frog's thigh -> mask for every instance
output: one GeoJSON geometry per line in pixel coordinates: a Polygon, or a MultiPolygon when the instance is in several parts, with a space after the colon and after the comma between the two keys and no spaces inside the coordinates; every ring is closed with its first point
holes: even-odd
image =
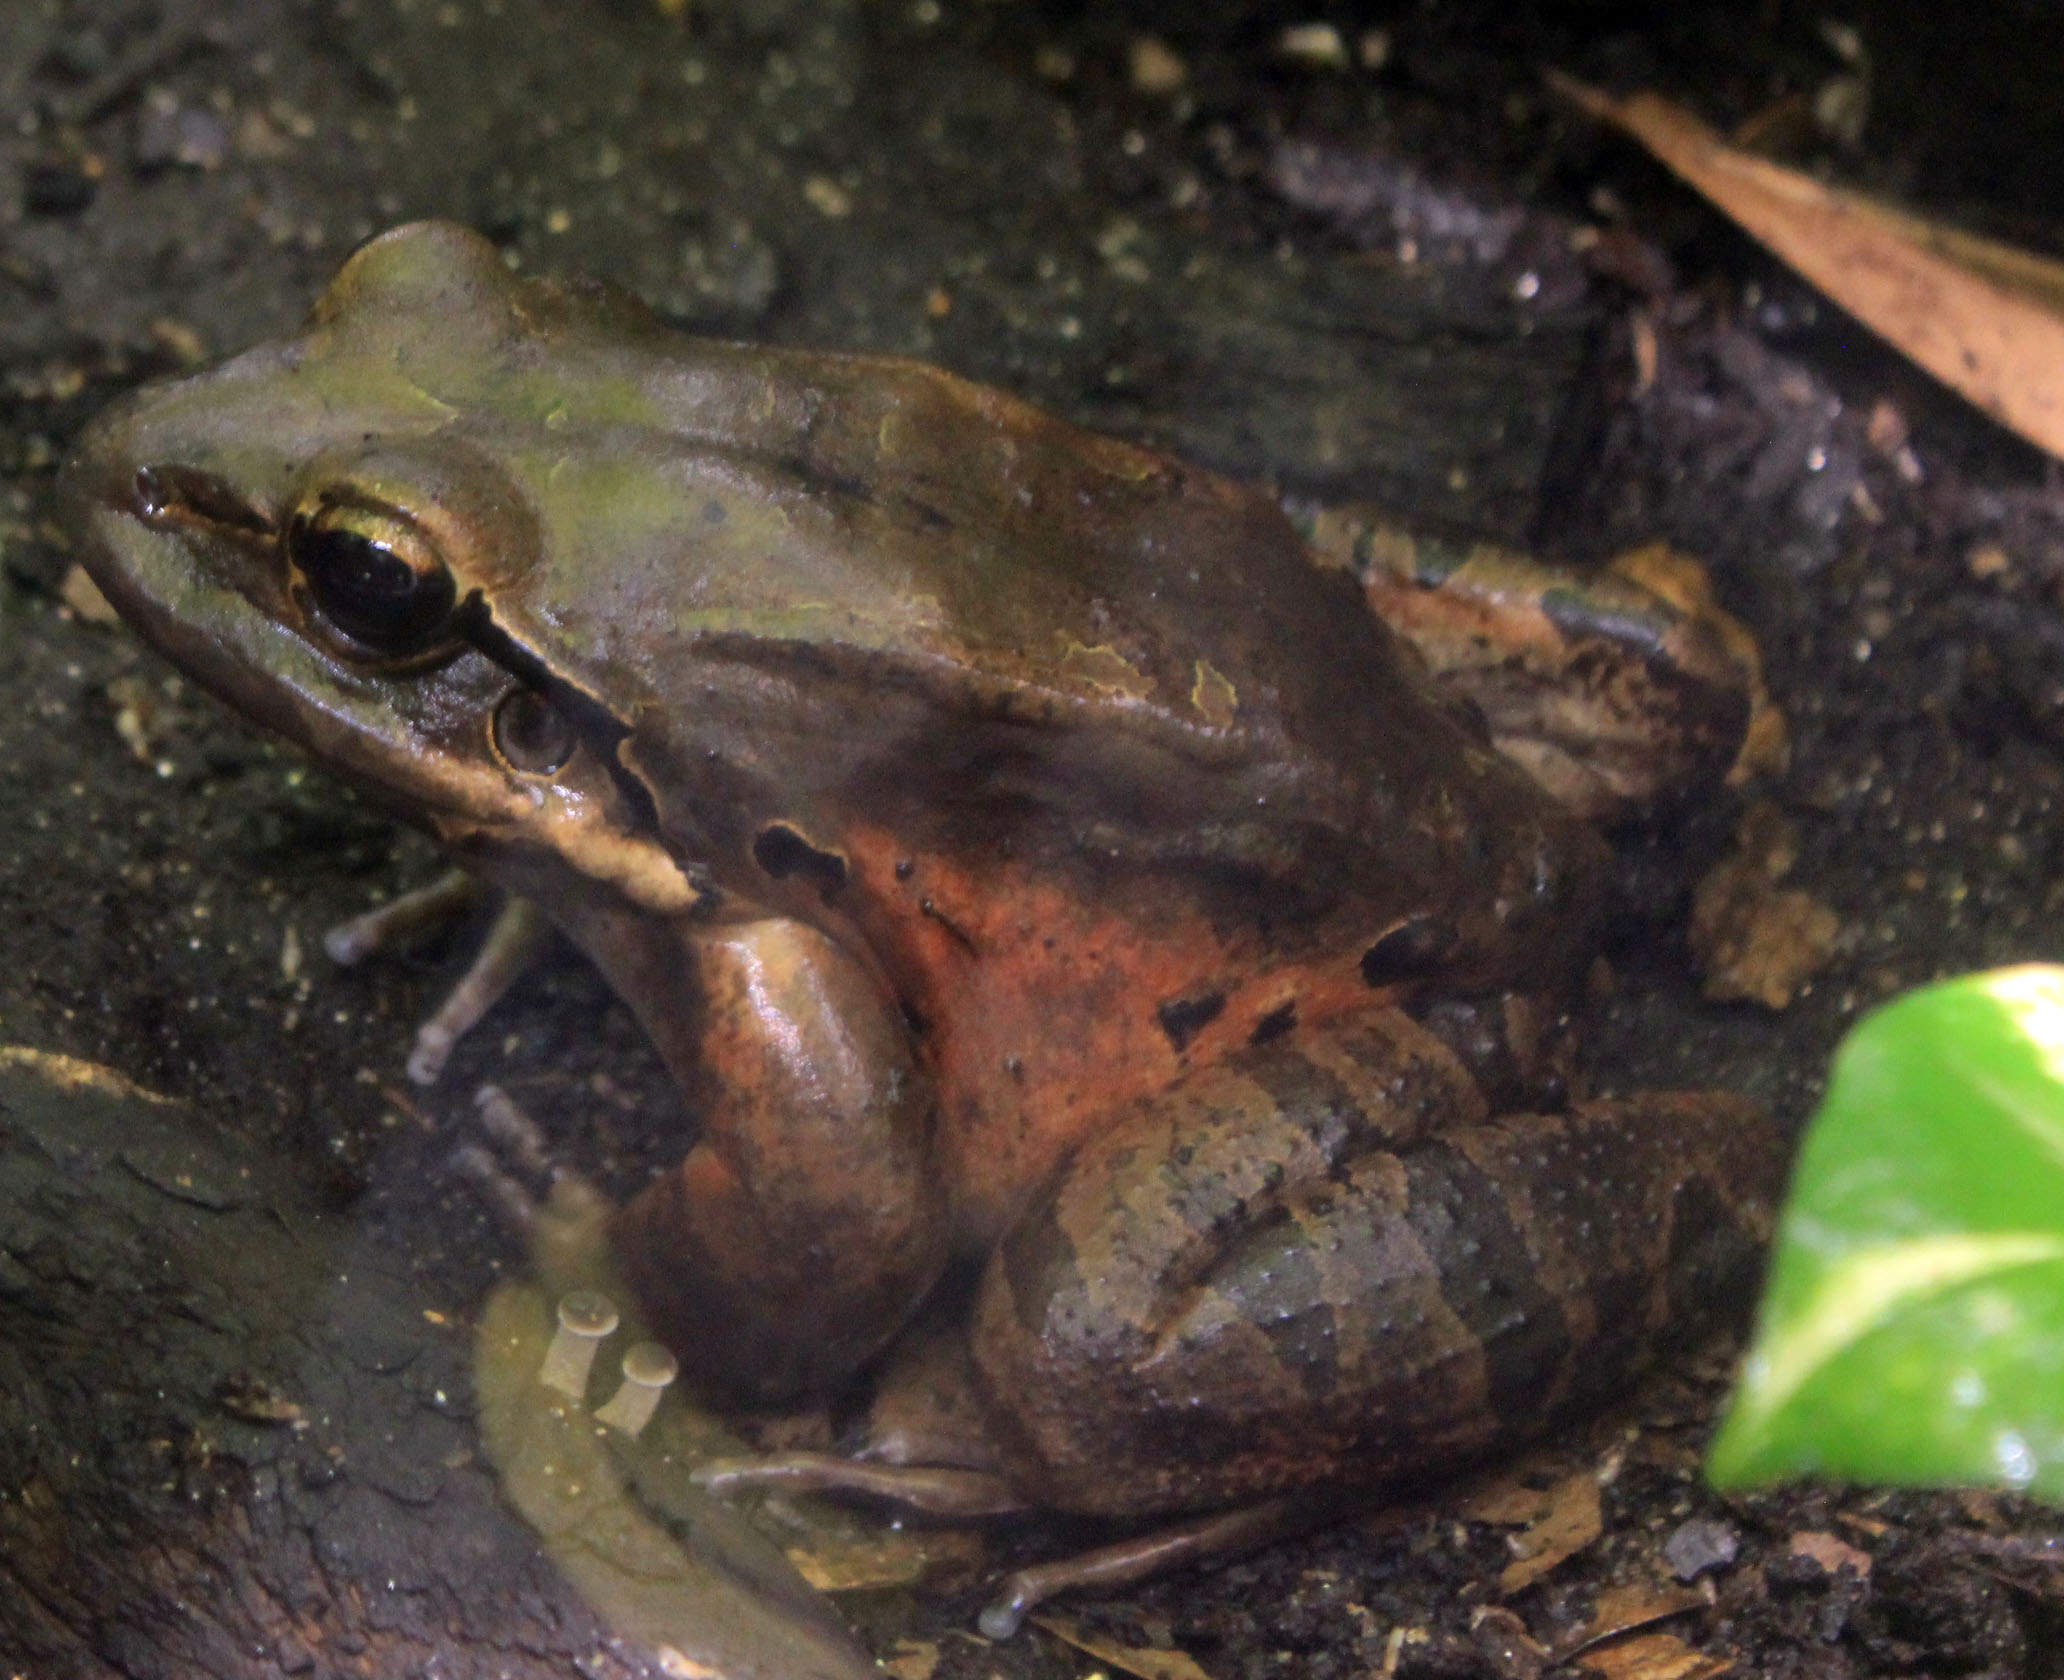
{"type": "Polygon", "coordinates": [[[1116,1515],[1245,1501],[1303,1483],[1351,1478],[1375,1483],[1431,1477],[1613,1388],[1693,1302],[1737,1299],[1766,1232],[1783,1165],[1773,1126],[1752,1104],[1725,1096],[1665,1095],[1583,1106],[1564,1116],[1511,1116],[1391,1147],[1355,1148],[1369,1118],[1333,1097],[1298,1092],[1294,1071],[1248,1066],[1143,1106],[1079,1157],[1053,1193],[1012,1232],[983,1279],[974,1352],[1013,1479],[1058,1506],[1116,1515]],[[1310,1106],[1262,1125],[1285,1169],[1275,1175],[1230,1151],[1223,1129],[1241,1077],[1286,1088],[1310,1106]]]}
{"type": "Polygon", "coordinates": [[[693,1360],[705,1389],[757,1402],[834,1388],[891,1337],[933,1282],[944,1260],[947,1224],[930,1155],[933,1098],[899,1009],[864,967],[821,932],[796,920],[770,919],[698,932],[686,946],[696,971],[693,1054],[673,1057],[704,1131],[678,1167],[650,1184],[617,1218],[618,1256],[658,1334],[693,1360]]]}

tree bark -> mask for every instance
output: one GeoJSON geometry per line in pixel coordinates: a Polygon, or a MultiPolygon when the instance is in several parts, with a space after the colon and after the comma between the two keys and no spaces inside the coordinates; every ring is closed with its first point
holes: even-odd
{"type": "Polygon", "coordinates": [[[317,1209],[280,1168],[176,1106],[123,1087],[102,1069],[18,1056],[0,1063],[0,1667],[50,1680],[257,1680],[418,1675],[620,1679],[661,1672],[653,1659],[614,1637],[562,1581],[530,1532],[505,1511],[491,1468],[475,1457],[468,1330],[433,1318],[406,1276],[346,1219],[317,1209]]]}

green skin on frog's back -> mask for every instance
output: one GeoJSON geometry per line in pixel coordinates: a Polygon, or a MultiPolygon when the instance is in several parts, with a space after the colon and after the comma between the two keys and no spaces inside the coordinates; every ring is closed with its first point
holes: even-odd
{"type": "Polygon", "coordinates": [[[465,863],[540,903],[636,1010],[700,1120],[676,1168],[620,1210],[614,1240],[647,1317],[719,1394],[754,1403],[832,1392],[893,1343],[944,1273],[978,1274],[965,1339],[995,1459],[1026,1502],[1121,1515],[1213,1507],[1315,1482],[1425,1475],[1484,1451],[1619,1383],[1664,1331],[1739,1288],[1767,1229],[1783,1152],[1754,1106],[1719,1094],[1658,1094],[1513,1114],[1554,1084],[1547,1018],[1587,962],[1603,899],[1603,848],[1432,693],[1343,573],[1320,570],[1266,497],[1168,457],[1080,431],[1007,396],[913,362],[692,341],[603,289],[518,279],[470,232],[424,223],[376,239],[345,266],[300,334],[125,401],[88,430],[64,478],[89,571],[126,618],[196,680],[428,829],[465,863]]]}

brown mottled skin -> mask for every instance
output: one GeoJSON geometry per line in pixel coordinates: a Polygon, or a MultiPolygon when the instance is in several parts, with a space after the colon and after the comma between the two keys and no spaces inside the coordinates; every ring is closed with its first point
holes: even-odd
{"type": "Polygon", "coordinates": [[[1751,1266],[1781,1166],[1774,1129],[1749,1103],[1691,1094],[1493,1116],[1554,1082],[1525,1031],[1586,962],[1603,899],[1603,849],[1428,687],[1343,573],[1323,571],[1265,496],[916,363],[690,341],[603,290],[514,278],[484,240],[422,224],[376,239],[345,266],[303,333],[120,405],[88,431],[64,479],[88,567],[119,610],[197,680],[383,798],[504,886],[536,897],[637,1011],[701,1120],[681,1162],[620,1214],[617,1242],[649,1317],[719,1392],[758,1402],[835,1390],[891,1343],[949,1267],[980,1267],[969,1346],[1002,1463],[1027,1501],[1126,1514],[1212,1506],[1314,1481],[1426,1473],[1491,1447],[1621,1379],[1664,1327],[1751,1266]]]}

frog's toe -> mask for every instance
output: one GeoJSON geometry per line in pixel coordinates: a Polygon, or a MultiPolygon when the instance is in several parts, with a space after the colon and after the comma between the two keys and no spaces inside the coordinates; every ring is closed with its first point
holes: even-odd
{"type": "MultiPolygon", "coordinates": [[[[428,1020],[419,1027],[405,1066],[412,1082],[426,1086],[439,1080],[454,1048],[537,959],[550,927],[534,902],[513,897],[503,905],[472,963],[428,1020]]],[[[474,874],[455,868],[423,888],[408,892],[330,929],[323,938],[325,951],[337,965],[348,967],[398,945],[419,932],[465,913],[481,900],[485,888],[474,874]]]]}
{"type": "Polygon", "coordinates": [[[1331,1521],[1360,1498],[1354,1489],[1325,1491],[1306,1490],[1159,1526],[1101,1547],[1036,1564],[1013,1572],[1001,1582],[998,1594],[980,1614],[977,1622],[984,1636],[995,1641],[1013,1637],[1033,1609],[1060,1593],[1078,1588],[1108,1591],[1203,1561],[1234,1556],[1331,1521]]]}
{"type": "Polygon", "coordinates": [[[410,1079],[421,1086],[436,1083],[457,1043],[535,962],[550,929],[538,906],[526,899],[512,897],[502,908],[471,965],[429,1019],[420,1026],[406,1065],[410,1079]]]}
{"type": "Polygon", "coordinates": [[[479,878],[465,869],[453,868],[425,886],[402,894],[329,929],[323,937],[324,952],[339,966],[350,967],[379,952],[390,950],[416,934],[465,913],[479,902],[485,889],[479,878]]]}
{"type": "MultiPolygon", "coordinates": [[[[473,1192],[508,1238],[527,1256],[532,1279],[548,1298],[562,1302],[576,1295],[601,1299],[612,1314],[620,1313],[629,1340],[638,1341],[649,1335],[630,1290],[615,1264],[609,1234],[615,1206],[603,1192],[557,1159],[540,1128],[498,1087],[482,1086],[474,1098],[476,1133],[459,1144],[447,1159],[447,1170],[473,1192]]],[[[650,1382],[625,1389],[626,1429],[640,1397],[650,1382]]],[[[641,1351],[643,1369],[657,1369],[656,1360],[641,1351]]]]}
{"type": "Polygon", "coordinates": [[[540,1213],[551,1203],[572,1194],[599,1196],[560,1165],[539,1126],[500,1088],[490,1084],[479,1087],[473,1100],[478,1136],[455,1148],[448,1160],[449,1169],[473,1190],[510,1235],[529,1246],[535,1239],[540,1213]]]}
{"type": "Polygon", "coordinates": [[[537,1185],[541,1192],[558,1178],[561,1168],[549,1149],[542,1129],[498,1086],[484,1083],[476,1091],[473,1100],[476,1118],[481,1134],[491,1143],[504,1162],[537,1185]]]}
{"type": "Polygon", "coordinates": [[[447,1169],[473,1192],[510,1237],[527,1246],[533,1234],[540,1200],[519,1178],[506,1171],[491,1150],[475,1141],[455,1148],[447,1159],[447,1169]]]}
{"type": "Polygon", "coordinates": [[[1028,1503],[1000,1473],[949,1465],[881,1463],[809,1451],[793,1451],[756,1457],[712,1459],[696,1467],[690,1479],[706,1491],[730,1498],[747,1492],[828,1493],[856,1496],[941,1520],[963,1521],[1021,1515],[1028,1503]]]}

